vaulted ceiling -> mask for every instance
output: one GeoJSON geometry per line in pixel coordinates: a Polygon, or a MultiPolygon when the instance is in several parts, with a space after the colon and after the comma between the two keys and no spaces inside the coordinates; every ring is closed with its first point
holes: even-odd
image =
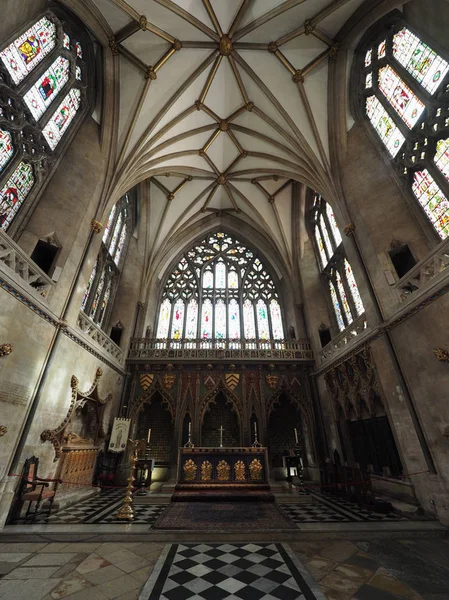
{"type": "Polygon", "coordinates": [[[328,99],[328,64],[338,50],[334,36],[364,0],[93,0],[114,35],[110,41],[112,51],[118,54],[120,62],[120,112],[116,168],[112,188],[126,190],[138,181],[151,178],[151,225],[156,250],[168,238],[211,212],[228,212],[253,225],[271,239],[289,265],[292,255],[291,218],[291,183],[294,178],[327,195],[331,196],[332,180],[330,176],[327,109],[328,99]]]}

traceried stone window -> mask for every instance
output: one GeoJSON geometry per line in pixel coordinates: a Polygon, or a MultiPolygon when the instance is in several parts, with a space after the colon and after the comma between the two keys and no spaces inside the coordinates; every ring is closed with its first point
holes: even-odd
{"type": "Polygon", "coordinates": [[[162,296],[158,318],[156,338],[173,340],[188,339],[201,339],[202,347],[208,348],[213,339],[215,348],[228,339],[231,347],[239,348],[239,340],[283,340],[284,328],[278,294],[274,281],[257,254],[229,234],[218,232],[208,236],[184,254],[167,280],[162,296]]]}
{"type": "Polygon", "coordinates": [[[45,181],[57,157],[63,151],[61,140],[67,141],[67,132],[73,129],[75,122],[80,123],[87,107],[88,70],[84,56],[85,52],[91,52],[91,43],[86,33],[70,19],[61,18],[52,12],[47,12],[18,35],[14,35],[6,45],[0,48],[0,229],[7,231],[18,215],[24,203],[36,194],[45,181]]]}
{"type": "Polygon", "coordinates": [[[433,42],[424,39],[397,15],[376,26],[365,35],[356,53],[353,76],[358,82],[358,103],[354,108],[376,133],[401,176],[407,181],[408,188],[439,237],[444,240],[449,234],[449,59],[433,42]]]}
{"type": "Polygon", "coordinates": [[[318,264],[326,284],[339,330],[342,331],[366,311],[364,307],[352,269],[345,255],[340,232],[331,206],[320,195],[315,194],[313,201],[312,214],[312,224],[318,264]]]}
{"type": "Polygon", "coordinates": [[[100,251],[87,285],[81,304],[82,311],[101,327],[105,328],[111,311],[114,298],[134,223],[135,201],[135,191],[125,195],[112,209],[105,227],[100,251]]]}

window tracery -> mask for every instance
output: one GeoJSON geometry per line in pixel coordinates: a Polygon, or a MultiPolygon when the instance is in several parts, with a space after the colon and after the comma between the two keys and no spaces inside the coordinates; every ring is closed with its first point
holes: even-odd
{"type": "Polygon", "coordinates": [[[92,92],[88,84],[89,78],[87,63],[83,58],[83,47],[90,56],[91,43],[87,35],[68,14],[48,12],[16,37],[0,51],[0,229],[8,230],[25,202],[36,196],[55,162],[56,157],[63,151],[62,147],[57,148],[64,136],[67,143],[66,133],[76,119],[79,123],[89,107],[88,97],[92,92]]]}
{"type": "Polygon", "coordinates": [[[257,255],[232,236],[223,232],[218,232],[209,235],[184,254],[168,278],[162,294],[156,331],[156,339],[172,339],[174,344],[181,339],[201,339],[202,347],[219,347],[226,339],[238,349],[240,340],[283,340],[284,328],[278,294],[272,278],[257,255]]]}
{"type": "Polygon", "coordinates": [[[134,220],[135,198],[135,192],[124,195],[112,209],[105,227],[99,254],[88,282],[81,304],[81,310],[103,329],[107,324],[126,252],[134,220]]]}
{"type": "Polygon", "coordinates": [[[428,44],[404,22],[401,16],[397,15],[385,20],[366,34],[357,51],[358,58],[354,62],[353,75],[358,81],[358,101],[355,109],[361,117],[367,119],[389,154],[397,171],[404,180],[440,239],[445,239],[449,233],[449,63],[442,52],[435,50],[432,43],[428,44]]]}
{"type": "Polygon", "coordinates": [[[338,328],[341,332],[366,311],[364,307],[352,269],[349,262],[345,256],[340,232],[331,206],[319,195],[315,193],[312,209],[312,224],[316,246],[316,251],[318,266],[323,276],[327,281],[327,286],[338,328]]]}

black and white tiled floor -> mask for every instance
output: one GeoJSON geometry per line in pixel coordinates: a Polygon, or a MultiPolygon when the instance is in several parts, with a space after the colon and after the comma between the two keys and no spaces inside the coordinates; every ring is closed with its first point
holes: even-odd
{"type": "Polygon", "coordinates": [[[327,507],[322,504],[298,505],[292,504],[280,504],[281,509],[297,524],[303,523],[342,522],[351,522],[352,519],[332,509],[327,507]]]}
{"type": "Polygon", "coordinates": [[[274,543],[240,543],[210,544],[170,544],[161,556],[150,578],[141,593],[139,600],[238,600],[325,600],[302,565],[286,544],[274,543]]]}

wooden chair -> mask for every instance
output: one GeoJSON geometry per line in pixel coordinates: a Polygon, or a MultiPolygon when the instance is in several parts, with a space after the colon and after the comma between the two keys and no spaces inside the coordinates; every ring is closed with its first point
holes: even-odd
{"type": "Polygon", "coordinates": [[[58,485],[63,481],[59,479],[42,478],[38,477],[38,470],[39,460],[35,455],[25,461],[21,479],[17,492],[15,520],[21,519],[20,515],[25,502],[29,502],[24,519],[27,520],[30,516],[33,523],[37,514],[40,514],[41,505],[43,501],[48,501],[49,505],[47,515],[50,516],[58,485]],[[54,483],[53,489],[49,489],[51,483],[54,483]],[[34,502],[34,510],[31,509],[34,502]]]}

